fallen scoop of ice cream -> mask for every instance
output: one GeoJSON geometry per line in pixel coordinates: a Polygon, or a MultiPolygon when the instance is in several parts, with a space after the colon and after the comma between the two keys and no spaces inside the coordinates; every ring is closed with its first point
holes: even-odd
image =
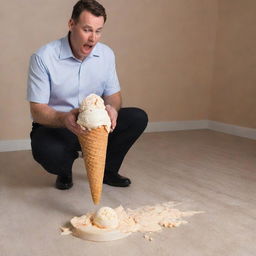
{"type": "Polygon", "coordinates": [[[111,241],[121,239],[129,236],[132,232],[123,232],[118,229],[119,225],[119,216],[117,212],[113,209],[109,207],[102,207],[95,213],[88,213],[80,217],[76,217],[72,218],[70,222],[72,226],[72,235],[73,235],[82,239],[92,241],[111,241]]]}
{"type": "Polygon", "coordinates": [[[79,109],[80,114],[79,112],[77,123],[83,128],[85,128],[89,130],[97,128],[101,126],[105,126],[108,132],[110,131],[111,122],[108,114],[105,108],[104,102],[102,98],[95,94],[91,94],[85,98],[82,102],[79,109]]]}
{"type": "Polygon", "coordinates": [[[116,229],[119,223],[118,218],[116,211],[109,207],[101,207],[95,214],[93,218],[93,224],[100,228],[109,228],[116,229]]]}

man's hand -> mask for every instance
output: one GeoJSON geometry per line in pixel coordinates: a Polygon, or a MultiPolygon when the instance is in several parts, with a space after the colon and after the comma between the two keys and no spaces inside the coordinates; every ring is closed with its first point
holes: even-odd
{"type": "Polygon", "coordinates": [[[111,121],[111,131],[113,131],[115,129],[117,121],[118,113],[119,109],[120,110],[122,102],[121,93],[119,92],[116,93],[108,96],[105,96],[103,97],[105,105],[106,105],[106,111],[107,111],[111,121]]]}
{"type": "Polygon", "coordinates": [[[118,115],[118,113],[115,108],[110,105],[106,105],[106,111],[107,111],[111,121],[111,132],[115,129],[118,115]]]}
{"type": "Polygon", "coordinates": [[[71,110],[72,111],[66,113],[63,119],[63,124],[64,122],[65,127],[75,134],[78,135],[82,133],[86,132],[86,130],[83,130],[80,125],[77,124],[77,118],[79,113],[79,109],[78,108],[71,110]]]}

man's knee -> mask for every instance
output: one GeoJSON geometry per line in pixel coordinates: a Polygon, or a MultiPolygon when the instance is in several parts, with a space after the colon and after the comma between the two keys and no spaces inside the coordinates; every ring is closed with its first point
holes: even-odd
{"type": "Polygon", "coordinates": [[[133,123],[134,127],[137,127],[139,129],[144,130],[146,127],[148,123],[148,117],[145,111],[139,108],[132,108],[131,111],[131,116],[133,123]]]}
{"type": "Polygon", "coordinates": [[[66,150],[64,146],[60,144],[55,144],[44,146],[33,145],[33,142],[32,145],[32,154],[35,160],[47,171],[51,173],[58,174],[63,171],[69,171],[64,169],[71,169],[73,162],[77,156],[76,157],[77,152],[72,153],[70,150],[70,152],[66,150]]]}

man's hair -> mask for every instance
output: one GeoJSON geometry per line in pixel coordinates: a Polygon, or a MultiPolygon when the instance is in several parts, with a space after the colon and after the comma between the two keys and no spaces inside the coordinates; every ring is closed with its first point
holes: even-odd
{"type": "Polygon", "coordinates": [[[107,17],[105,10],[105,8],[99,3],[95,0],[80,0],[74,5],[71,17],[75,22],[78,22],[79,18],[81,13],[85,10],[89,11],[90,13],[98,17],[103,16],[105,24],[107,17]]]}

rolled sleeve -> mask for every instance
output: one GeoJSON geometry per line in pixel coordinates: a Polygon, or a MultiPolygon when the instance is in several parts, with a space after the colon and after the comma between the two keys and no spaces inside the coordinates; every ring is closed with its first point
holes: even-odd
{"type": "Polygon", "coordinates": [[[42,60],[38,55],[34,54],[33,54],[30,59],[28,78],[27,85],[27,100],[31,102],[41,103],[46,104],[49,102],[50,94],[50,78],[47,69],[42,60]]]}

